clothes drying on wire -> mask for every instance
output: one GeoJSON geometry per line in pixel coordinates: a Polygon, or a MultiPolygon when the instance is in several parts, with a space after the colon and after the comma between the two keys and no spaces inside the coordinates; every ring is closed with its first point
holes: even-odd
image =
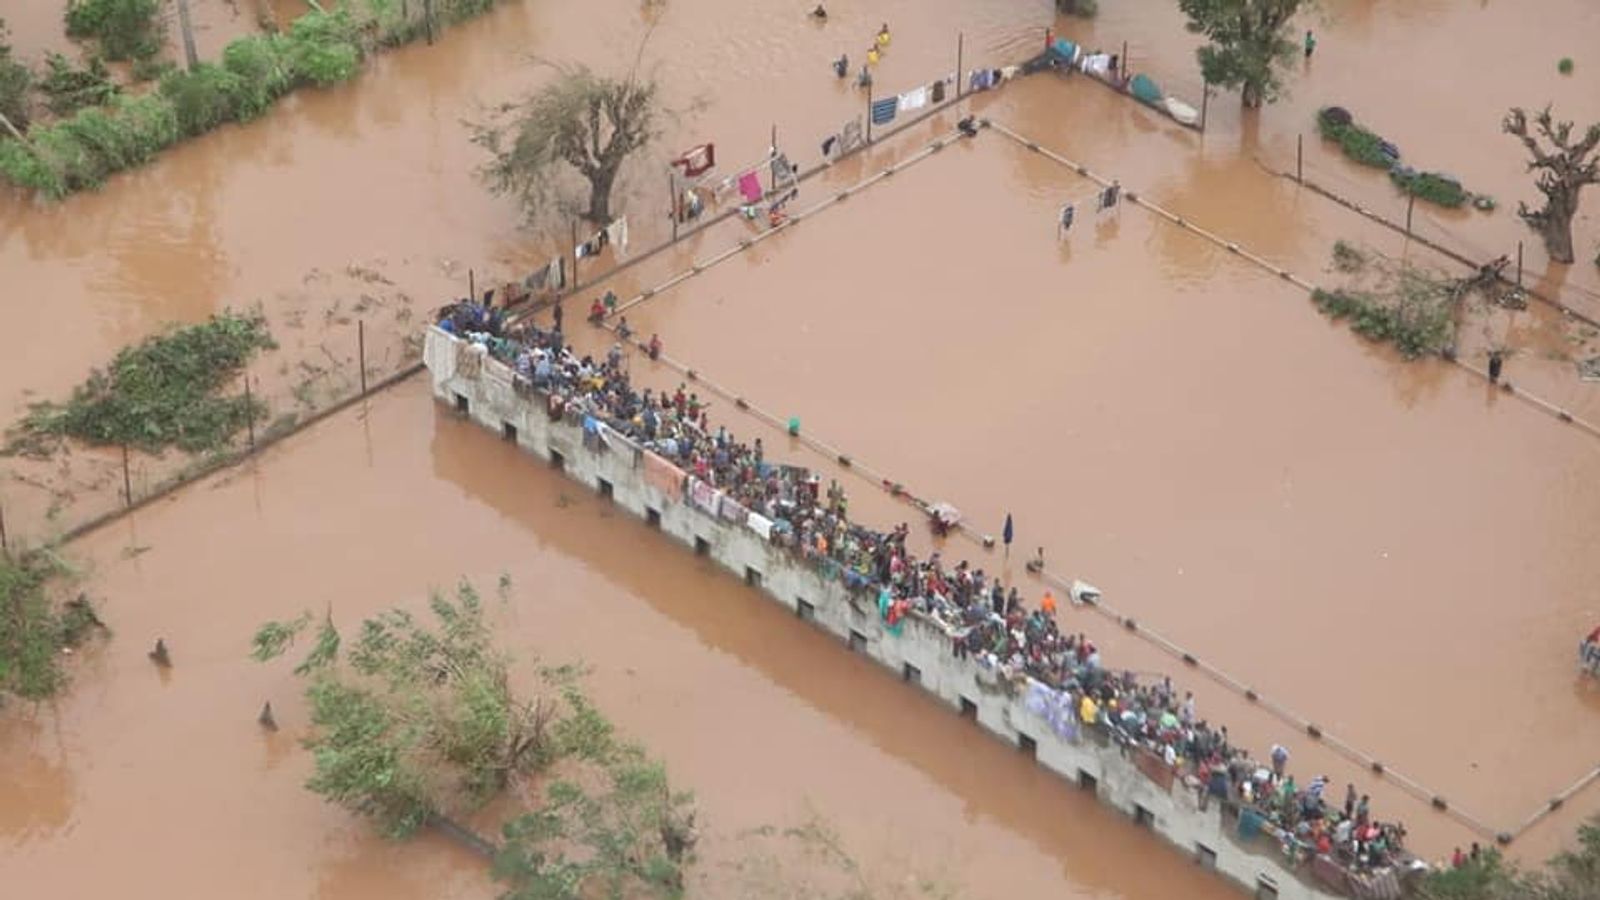
{"type": "Polygon", "coordinates": [[[900,95],[898,99],[898,112],[908,112],[923,108],[928,103],[928,90],[926,86],[916,88],[900,95]]]}
{"type": "Polygon", "coordinates": [[[742,174],[738,180],[738,186],[741,194],[747,203],[754,204],[759,202],[763,195],[759,177],[753,170],[742,174]]]}

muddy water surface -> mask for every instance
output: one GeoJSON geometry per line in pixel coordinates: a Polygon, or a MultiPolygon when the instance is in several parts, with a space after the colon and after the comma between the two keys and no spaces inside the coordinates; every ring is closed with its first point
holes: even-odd
{"type": "MultiPolygon", "coordinates": [[[[1223,884],[1193,875],[1191,864],[1010,750],[699,561],[483,432],[435,407],[418,379],[357,415],[326,424],[248,470],[200,486],[81,543],[117,638],[84,661],[75,690],[56,707],[7,724],[0,762],[23,777],[9,780],[0,863],[8,884],[28,884],[39,897],[93,893],[111,871],[121,883],[157,882],[184,896],[482,896],[489,891],[474,860],[432,838],[404,851],[370,840],[361,825],[301,789],[309,761],[293,743],[305,720],[288,667],[247,661],[248,635],[262,619],[329,605],[342,623],[392,604],[419,605],[423,588],[470,578],[486,588],[503,572],[517,585],[512,601],[496,609],[507,645],[550,661],[585,661],[598,702],[666,761],[677,779],[699,795],[708,829],[706,871],[715,875],[738,858],[742,829],[793,822],[814,809],[876,873],[916,873],[976,896],[1234,896],[1223,884]],[[155,635],[166,637],[176,662],[164,678],[142,656],[155,635]],[[272,700],[285,731],[264,737],[252,721],[262,701],[272,700]],[[78,865],[87,852],[103,865],[78,865]]],[[[713,877],[706,893],[728,897],[713,877]]]]}
{"type": "MultiPolygon", "coordinates": [[[[1054,209],[1088,184],[987,134],[639,309],[675,353],[994,529],[1014,511],[1022,545],[1047,544],[1052,564],[1100,583],[1116,603],[1498,821],[1519,817],[1590,761],[1598,701],[1570,676],[1571,638],[1594,617],[1595,448],[1440,366],[1405,367],[1315,317],[1300,294],[1134,209],[1053,237],[1054,209]]],[[[24,777],[0,786],[0,867],[51,894],[95,891],[104,871],[163,880],[183,894],[474,896],[488,891],[476,866],[447,847],[398,854],[298,789],[306,764],[287,732],[264,744],[249,723],[259,699],[293,695],[284,674],[240,662],[246,634],[259,620],[338,597],[352,617],[467,573],[484,582],[509,569],[539,614],[505,613],[549,657],[571,650],[597,663],[596,693],[731,825],[781,819],[809,795],[871,854],[884,826],[907,827],[917,866],[1028,894],[1198,895],[1214,887],[1016,758],[712,576],[587,505],[557,507],[564,486],[469,427],[436,422],[425,392],[408,388],[405,409],[340,423],[251,476],[196,491],[92,542],[119,639],[83,662],[75,689],[54,714],[3,723],[0,756],[24,777]],[[141,646],[157,633],[175,642],[181,666],[164,686],[145,667],[141,646]],[[725,738],[728,707],[755,721],[746,746],[725,738]],[[144,825],[156,809],[173,809],[174,840],[144,825]],[[87,851],[121,866],[77,866],[87,851]]],[[[354,84],[289,100],[263,120],[191,142],[98,191],[49,208],[0,197],[0,406],[63,392],[120,346],[166,323],[257,300],[281,314],[309,276],[373,264],[420,298],[460,292],[466,268],[521,273],[553,246],[472,179],[479,156],[459,123],[538,83],[529,53],[614,67],[657,21],[647,49],[678,108],[663,150],[711,138],[731,161],[763,153],[773,124],[795,161],[862,104],[825,66],[840,51],[858,58],[881,19],[894,23],[895,45],[877,72],[881,91],[902,90],[954,66],[954,34],[966,32],[965,59],[1001,62],[1031,53],[1049,16],[1048,3],[892,4],[869,12],[839,7],[820,28],[788,4],[585,4],[513,3],[439,42],[382,57],[354,84]]],[[[1559,1],[1538,17],[1511,6],[1338,2],[1317,15],[1321,46],[1283,104],[1249,117],[1218,99],[1202,140],[1091,84],[1027,83],[976,105],[1298,271],[1317,271],[1334,239],[1352,235],[1398,257],[1404,244],[1261,173],[1255,157],[1284,169],[1316,106],[1337,101],[1400,145],[1415,164],[1450,170],[1502,200],[1498,214],[1419,215],[1420,227],[1492,256],[1526,235],[1508,212],[1526,190],[1515,143],[1495,132],[1504,105],[1552,100],[1576,118],[1596,118],[1593,61],[1560,43],[1594,23],[1592,7],[1559,1]],[[1494,54],[1530,61],[1512,70],[1480,64],[1494,54]],[[1558,55],[1578,60],[1572,79],[1553,73],[1558,55]]],[[[1109,2],[1097,23],[1057,23],[1130,54],[1180,95],[1193,83],[1192,44],[1168,3],[1109,2]]],[[[1403,212],[1381,176],[1352,168],[1308,137],[1310,171],[1377,208],[1403,212]]],[[[1202,709],[1258,746],[1283,731],[1202,683],[1202,709]]],[[[662,235],[657,168],[641,167],[628,186],[636,242],[662,235]]],[[[1380,794],[1436,852],[1461,836],[1393,795],[1380,794]]],[[[624,294],[718,244],[724,228],[621,280],[624,294]]],[[[1173,663],[1134,641],[1108,641],[1115,663],[1168,671],[1173,663]]],[[[1595,802],[1583,798],[1521,846],[1538,856],[1595,802]]],[[[1596,279],[1582,266],[1540,281],[1576,304],[1596,279]]],[[[909,513],[859,489],[856,504],[868,521],[897,521],[909,513]]],[[[30,6],[5,16],[49,46],[51,17],[30,6]]],[[[1517,357],[1571,404],[1592,402],[1548,367],[1517,357]]],[[[1330,758],[1297,744],[1295,764],[1345,777],[1330,758]]],[[[840,166],[834,185],[866,174],[867,161],[840,166]]],[[[1593,212],[1580,220],[1580,251],[1595,241],[1593,212]]],[[[874,153],[873,165],[910,151],[898,144],[874,153]]],[[[1506,327],[1544,329],[1533,315],[1506,327]]]]}
{"type": "MultiPolygon", "coordinates": [[[[1443,365],[1403,363],[1315,315],[1303,293],[1200,239],[1133,207],[1097,216],[1090,203],[1063,240],[1055,235],[1053,213],[1062,199],[1083,198],[1095,189],[1082,178],[992,134],[955,146],[630,311],[630,322],[642,333],[660,331],[670,352],[928,498],[957,502],[981,529],[996,534],[1007,511],[1017,516],[1019,552],[1044,544],[1054,565],[1106,588],[1109,602],[1494,823],[1516,821],[1589,768],[1586,749],[1600,736],[1590,686],[1573,681],[1568,644],[1595,612],[1592,588],[1600,572],[1583,548],[1596,540],[1600,447],[1590,438],[1443,365]],[[1501,728],[1498,715],[1511,705],[1541,722],[1540,729],[1501,728]]],[[[1331,244],[1320,219],[1283,231],[1261,249],[1289,262],[1310,260],[1331,244]]],[[[1208,709],[1262,747],[1287,737],[1259,715],[1208,709]]],[[[1397,808],[1415,832],[1443,843],[1452,830],[1413,802],[1397,808]]],[[[1266,181],[1260,199],[1300,225],[1291,189],[1266,181]]],[[[1120,654],[1115,664],[1170,668],[1171,660],[1120,654]]],[[[910,513],[876,505],[857,507],[881,523],[910,513]]],[[[639,372],[664,387],[678,377],[641,362],[639,372]]]]}

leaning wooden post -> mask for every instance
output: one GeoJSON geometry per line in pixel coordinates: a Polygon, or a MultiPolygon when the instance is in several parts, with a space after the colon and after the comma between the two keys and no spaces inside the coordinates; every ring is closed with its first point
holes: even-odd
{"type": "Polygon", "coordinates": [[[577,290],[579,285],[579,263],[580,259],[578,241],[578,227],[577,220],[573,220],[570,228],[572,247],[572,261],[573,265],[572,274],[572,287],[574,294],[577,290]]]}
{"type": "Polygon", "coordinates": [[[245,396],[249,449],[253,454],[256,444],[254,426],[255,410],[253,402],[249,373],[246,371],[244,390],[245,396]]]}
{"type": "Polygon", "coordinates": [[[360,367],[360,390],[363,397],[368,393],[364,346],[364,318],[358,321],[358,363],[360,367]]]}
{"type": "Polygon", "coordinates": [[[1523,285],[1523,241],[1519,240],[1517,247],[1517,287],[1520,289],[1523,285]]]}
{"type": "Polygon", "coordinates": [[[181,31],[187,66],[187,70],[192,71],[198,66],[199,60],[193,33],[188,0],[177,0],[177,5],[181,31]]]}
{"type": "Polygon", "coordinates": [[[9,547],[3,512],[3,506],[0,506],[0,551],[9,559],[9,547]]]}
{"type": "Polygon", "coordinates": [[[1209,93],[1209,82],[1203,79],[1202,86],[1202,106],[1200,118],[1200,129],[1203,134],[1206,128],[1209,93]]]}
{"type": "Polygon", "coordinates": [[[1411,237],[1414,205],[1416,194],[1408,192],[1408,202],[1406,216],[1406,234],[1408,238],[1411,237]]]}
{"type": "Polygon", "coordinates": [[[469,267],[469,302],[477,303],[478,299],[475,287],[475,273],[473,269],[469,267]]]}
{"type": "Polygon", "coordinates": [[[1297,182],[1304,185],[1303,174],[1303,134],[1297,134],[1297,182]]]}
{"type": "Polygon", "coordinates": [[[679,235],[678,231],[679,223],[679,199],[676,187],[676,169],[669,167],[669,213],[672,229],[672,241],[677,242],[679,235]]]}
{"type": "Polygon", "coordinates": [[[124,477],[125,499],[126,505],[131,508],[132,504],[131,486],[131,482],[128,445],[124,442],[122,446],[122,466],[124,477]]]}
{"type": "Polygon", "coordinates": [[[867,84],[867,99],[866,103],[867,107],[866,122],[866,144],[870,146],[872,139],[872,123],[873,86],[870,79],[867,84]]]}
{"type": "Polygon", "coordinates": [[[956,96],[959,100],[963,93],[964,80],[962,68],[963,64],[964,38],[964,33],[958,33],[958,41],[956,67],[956,96]]]}

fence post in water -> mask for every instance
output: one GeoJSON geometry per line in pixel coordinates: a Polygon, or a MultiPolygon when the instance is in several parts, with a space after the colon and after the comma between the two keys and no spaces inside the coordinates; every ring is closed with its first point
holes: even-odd
{"type": "Polygon", "coordinates": [[[964,33],[958,33],[957,61],[956,70],[956,97],[959,99],[963,94],[963,90],[964,82],[962,69],[963,61],[964,39],[964,33]]]}
{"type": "Polygon", "coordinates": [[[122,466],[124,477],[125,499],[126,505],[131,508],[132,503],[131,488],[131,480],[129,462],[129,452],[127,443],[123,443],[122,448],[122,466]]]}
{"type": "Polygon", "coordinates": [[[249,451],[253,453],[256,445],[254,427],[255,412],[251,388],[251,379],[248,370],[245,374],[244,392],[246,404],[245,405],[249,446],[249,451]]]}
{"type": "Polygon", "coordinates": [[[1297,134],[1297,182],[1303,185],[1303,134],[1297,134]]]}
{"type": "Polygon", "coordinates": [[[199,60],[193,33],[188,0],[177,0],[181,34],[186,60],[186,69],[192,71],[199,64],[199,60]]]}
{"type": "Polygon", "coordinates": [[[478,299],[475,287],[475,273],[473,269],[469,267],[469,292],[468,301],[476,303],[478,299]]]}
{"type": "Polygon", "coordinates": [[[1200,129],[1202,133],[1205,131],[1206,125],[1209,94],[1209,82],[1203,79],[1202,86],[1202,105],[1200,117],[1200,129]]]}
{"type": "Polygon", "coordinates": [[[1412,229],[1412,222],[1415,198],[1415,193],[1408,193],[1408,202],[1406,216],[1406,226],[1405,230],[1407,238],[1411,237],[1412,229]]]}
{"type": "Polygon", "coordinates": [[[3,510],[3,506],[0,506],[0,551],[9,559],[9,547],[4,518],[3,510]]]}
{"type": "Polygon", "coordinates": [[[358,321],[358,364],[360,368],[360,385],[361,395],[364,396],[368,393],[364,348],[364,319],[358,321]]]}
{"type": "Polygon", "coordinates": [[[866,116],[866,144],[870,146],[872,139],[872,119],[873,87],[870,80],[867,85],[866,116]]]}
{"type": "Polygon", "coordinates": [[[1115,74],[1125,82],[1128,80],[1126,74],[1129,70],[1128,47],[1127,42],[1125,39],[1122,43],[1122,52],[1119,58],[1119,65],[1118,70],[1115,74]]]}
{"type": "Polygon", "coordinates": [[[1519,289],[1523,286],[1523,241],[1519,240],[1517,247],[1517,285],[1519,289]]]}
{"type": "Polygon", "coordinates": [[[672,239],[675,243],[678,238],[679,214],[679,199],[676,189],[676,170],[670,167],[668,171],[669,179],[669,215],[672,227],[672,239]]]}
{"type": "Polygon", "coordinates": [[[572,244],[572,289],[575,294],[579,284],[579,261],[577,237],[578,235],[578,228],[577,221],[573,220],[570,227],[571,240],[572,244]]]}
{"type": "Polygon", "coordinates": [[[427,44],[431,46],[434,41],[433,12],[433,0],[423,0],[423,8],[425,24],[427,44]]]}

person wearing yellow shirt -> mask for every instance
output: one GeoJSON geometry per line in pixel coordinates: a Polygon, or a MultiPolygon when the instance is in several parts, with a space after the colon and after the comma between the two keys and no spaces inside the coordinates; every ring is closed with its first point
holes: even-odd
{"type": "Polygon", "coordinates": [[[1080,719],[1084,724],[1091,725],[1095,724],[1098,713],[1098,706],[1091,695],[1085,694],[1080,704],[1079,711],[1080,719]]]}
{"type": "Polygon", "coordinates": [[[867,65],[871,66],[875,65],[879,62],[880,56],[879,50],[875,45],[867,50],[867,65]]]}
{"type": "Polygon", "coordinates": [[[886,49],[890,42],[890,33],[887,25],[885,22],[876,36],[876,46],[880,49],[886,49]]]}

